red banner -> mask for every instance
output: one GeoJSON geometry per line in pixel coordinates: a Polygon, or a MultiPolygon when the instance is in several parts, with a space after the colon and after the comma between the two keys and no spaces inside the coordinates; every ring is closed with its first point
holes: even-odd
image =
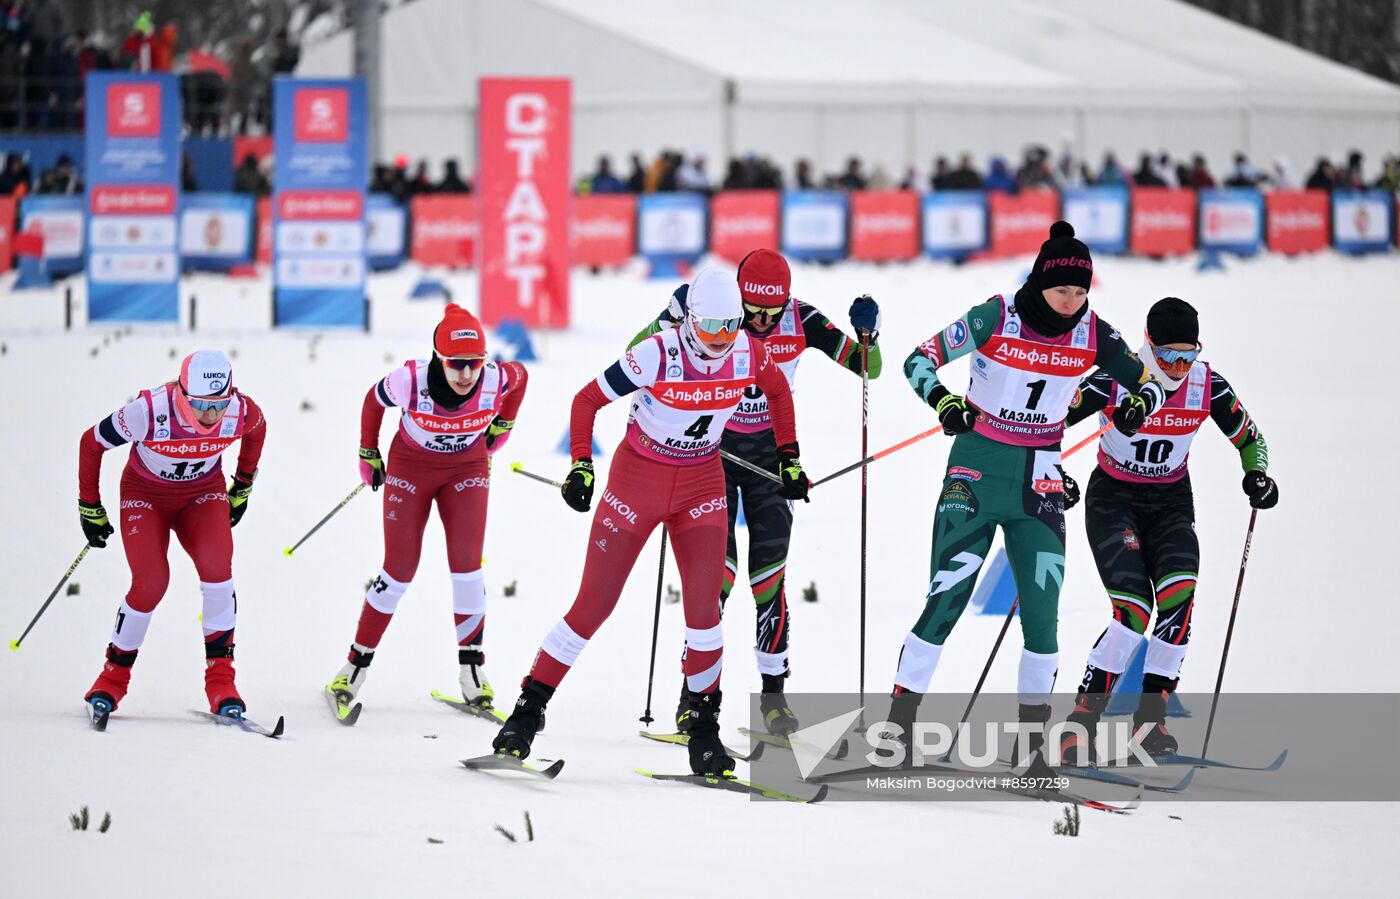
{"type": "Polygon", "coordinates": [[[257,223],[256,244],[256,261],[261,264],[271,266],[272,262],[272,244],[273,226],[271,197],[266,196],[258,198],[256,205],[256,219],[257,223]]]}
{"type": "Polygon", "coordinates": [[[1330,196],[1325,190],[1281,191],[1265,193],[1267,232],[1267,246],[1270,251],[1292,254],[1325,250],[1330,244],[1330,196]]]}
{"type": "Polygon", "coordinates": [[[855,191],[850,196],[850,255],[851,259],[872,261],[905,260],[916,257],[920,253],[919,212],[919,195],[913,191],[890,190],[886,191],[855,191]]]}
{"type": "Polygon", "coordinates": [[[480,315],[483,323],[494,326],[507,319],[517,319],[527,327],[568,327],[572,198],[570,187],[571,85],[569,79],[530,79],[484,78],[479,81],[478,144],[480,315]]]}
{"type": "Polygon", "coordinates": [[[1196,239],[1197,202],[1194,190],[1153,187],[1132,188],[1131,197],[1130,252],[1134,255],[1157,257],[1190,253],[1195,249],[1196,239]]]}
{"type": "Polygon", "coordinates": [[[779,224],[780,194],[776,191],[732,191],[718,193],[712,198],[710,212],[710,251],[716,255],[737,264],[751,251],[761,248],[778,248],[780,244],[779,224]]]}
{"type": "Polygon", "coordinates": [[[636,198],[629,194],[603,194],[578,197],[574,203],[573,239],[573,261],[575,265],[590,267],[621,266],[632,258],[636,250],[636,198]]]}
{"type": "Polygon", "coordinates": [[[477,207],[475,199],[468,194],[434,194],[414,196],[411,201],[411,257],[421,265],[459,268],[472,267],[475,263],[475,248],[478,234],[477,207]]]}
{"type": "Polygon", "coordinates": [[[1060,195],[1053,191],[1027,190],[1015,196],[995,191],[988,194],[991,223],[991,238],[986,256],[1036,255],[1044,241],[1048,239],[1050,226],[1059,218],[1060,195]]]}
{"type": "Polygon", "coordinates": [[[0,196],[0,272],[5,272],[11,270],[12,260],[14,230],[16,219],[15,210],[16,206],[14,198],[10,196],[0,196]]]}

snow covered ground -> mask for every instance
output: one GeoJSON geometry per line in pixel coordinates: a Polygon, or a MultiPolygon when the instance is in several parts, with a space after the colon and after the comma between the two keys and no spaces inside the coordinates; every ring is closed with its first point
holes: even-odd
{"type": "MultiPolygon", "coordinates": [[[[380,562],[379,496],[361,495],[290,560],[280,553],[356,485],[357,412],[367,386],[405,358],[426,353],[441,304],[404,300],[417,274],[407,269],[373,278],[374,333],[267,332],[267,283],[193,277],[201,330],[62,328],[61,293],[0,293],[0,421],[5,422],[0,534],[9,584],[0,603],[0,636],[15,638],[83,543],[73,506],[79,433],[140,390],[173,376],[180,356],[203,345],[235,352],[236,383],[268,411],[270,434],[249,513],[236,532],[239,683],[254,719],[289,722],[279,743],[212,726],[187,713],[203,705],[198,579],[182,551],[172,551],[172,581],[134,673],[132,691],[104,735],[86,728],[80,698],[95,675],[128,574],[120,548],[92,552],[74,577],[81,593],[59,597],[19,653],[0,652],[0,864],[6,896],[301,894],[328,886],[362,895],[743,895],[753,891],[824,895],[855,890],[1065,894],[1119,888],[1136,895],[1395,894],[1392,855],[1400,825],[1393,803],[1149,803],[1127,818],[1086,812],[1079,840],[1051,835],[1059,807],[1041,803],[768,803],[640,779],[632,768],[684,771],[685,752],[635,737],[644,698],[657,551],[644,552],[621,603],[554,700],[536,753],[569,761],[553,784],[508,782],[461,768],[456,759],[487,752],[494,728],[430,701],[428,691],[456,686],[450,593],[438,522],[430,523],[423,562],[373,666],[358,727],[332,722],[318,692],[344,660],[364,588],[380,562]],[[110,833],[72,833],[66,816],[83,805],[113,815],[110,833]],[[521,835],[528,809],[537,840],[512,845],[492,830],[497,822],[521,835]]],[[[1181,295],[1201,309],[1205,354],[1232,382],[1268,437],[1282,504],[1260,516],[1226,683],[1234,691],[1398,691],[1392,643],[1400,618],[1385,554],[1399,496],[1387,452],[1400,436],[1387,338],[1399,325],[1400,256],[1352,259],[1329,254],[1305,259],[1227,260],[1227,272],[1197,273],[1193,262],[1100,258],[1093,307],[1129,335],[1140,334],[1147,306],[1165,294],[1181,295]]],[[[487,542],[489,673],[508,704],[544,633],[575,594],[589,519],[568,510],[553,491],[497,466],[487,542]]],[[[843,323],[851,298],[868,291],[883,304],[886,373],[871,389],[871,448],[884,447],[935,423],[898,372],[906,352],[975,302],[1019,284],[1028,259],[973,265],[796,267],[793,291],[843,323]]],[[[824,487],[799,511],[788,577],[794,621],[792,690],[854,690],[857,678],[858,476],[824,487]],[[815,605],[796,598],[810,581],[820,590],[815,605]]],[[[573,392],[598,373],[665,300],[673,285],[632,272],[575,275],[575,328],[536,339],[542,356],[505,459],[558,479],[568,463],[557,451],[573,392]]],[[[889,683],[901,638],[923,605],[932,509],[949,443],[937,436],[872,466],[868,676],[875,691],[889,683]]],[[[1248,513],[1235,452],[1208,424],[1192,460],[1204,561],[1183,690],[1210,691],[1219,657],[1248,513]]],[[[808,356],[798,376],[798,423],[806,469],[818,477],[859,458],[859,381],[821,358],[808,356]]],[[[1061,612],[1062,692],[1070,692],[1109,610],[1075,511],[1061,612]]],[[[727,617],[726,726],[746,724],[741,694],[759,687],[750,652],[753,606],[738,594],[727,617]]],[[[1000,621],[968,613],[950,640],[933,686],[948,692],[972,687],[1000,621]]],[[[663,604],[656,710],[662,723],[674,707],[681,608],[663,604]]],[[[1018,645],[1013,630],[986,689],[1014,691],[1018,645]]],[[[600,414],[597,436],[609,456],[623,429],[623,403],[600,414]]],[[[103,499],[115,506],[123,450],[107,456],[103,499]]],[[[475,296],[473,276],[449,279],[458,297],[475,296]]],[[[1083,483],[1093,464],[1087,451],[1068,466],[1083,483]]]]}

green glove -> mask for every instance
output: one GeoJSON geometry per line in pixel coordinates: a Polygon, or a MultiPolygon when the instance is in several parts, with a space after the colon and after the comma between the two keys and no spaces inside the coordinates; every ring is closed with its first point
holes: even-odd
{"type": "Polygon", "coordinates": [[[230,521],[231,527],[235,526],[241,521],[253,488],[253,475],[246,475],[241,472],[236,472],[228,488],[228,499],[230,507],[230,521]]]}
{"type": "Polygon", "coordinates": [[[572,508],[580,512],[590,511],[594,485],[594,476],[592,458],[582,458],[574,462],[561,489],[561,493],[566,503],[572,508]]]}
{"type": "Polygon", "coordinates": [[[105,548],[107,539],[114,534],[114,530],[109,521],[105,509],[101,503],[90,504],[79,501],[78,505],[82,529],[89,545],[95,548],[105,548]]]}

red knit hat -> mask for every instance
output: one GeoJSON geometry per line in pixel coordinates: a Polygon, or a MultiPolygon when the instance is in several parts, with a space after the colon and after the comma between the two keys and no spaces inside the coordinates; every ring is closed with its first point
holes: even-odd
{"type": "Polygon", "coordinates": [[[484,357],[486,353],[486,345],[483,328],[477,318],[465,309],[455,304],[450,303],[445,308],[444,317],[434,331],[433,346],[438,355],[442,357],[484,357]]]}
{"type": "Polygon", "coordinates": [[[752,251],[741,262],[738,271],[738,280],[742,302],[769,307],[783,305],[789,297],[791,281],[791,272],[787,261],[781,254],[766,248],[752,251]]]}

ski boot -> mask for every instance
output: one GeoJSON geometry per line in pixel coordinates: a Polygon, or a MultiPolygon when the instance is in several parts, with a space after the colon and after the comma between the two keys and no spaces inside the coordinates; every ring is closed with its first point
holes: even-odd
{"type": "Polygon", "coordinates": [[[211,712],[219,715],[236,718],[241,717],[246,710],[245,704],[239,695],[235,685],[235,671],[233,661],[233,644],[225,646],[207,648],[205,676],[205,689],[211,712]],[[216,651],[218,657],[211,657],[216,651]]]}
{"type": "Polygon", "coordinates": [[[102,671],[83,699],[100,712],[109,712],[114,711],[127,692],[131,675],[131,669],[138,655],[138,650],[124,651],[109,643],[102,671]]]}
{"type": "Polygon", "coordinates": [[[533,739],[542,726],[545,707],[555,692],[554,688],[535,681],[527,676],[522,684],[522,692],[511,714],[502,726],[492,744],[493,750],[498,754],[524,759],[529,757],[533,739]]]}
{"type": "Polygon", "coordinates": [[[691,695],[685,682],[683,681],[676,714],[676,731],[680,734],[688,734],[694,719],[694,713],[691,707],[691,695]]]}
{"type": "Polygon", "coordinates": [[[788,676],[784,673],[780,675],[761,674],[762,682],[760,701],[760,708],[766,728],[772,734],[786,738],[800,727],[798,719],[786,703],[784,693],[784,679],[788,676]]]}
{"type": "Polygon", "coordinates": [[[1094,743],[1097,726],[1110,697],[1109,693],[1092,693],[1080,692],[1077,697],[1075,709],[1067,716],[1066,723],[1082,725],[1087,736],[1087,743],[1077,732],[1067,729],[1061,732],[1059,744],[1059,759],[1061,766],[1076,767],[1092,764],[1096,761],[1094,743]]]}
{"type": "Polygon", "coordinates": [[[459,680],[464,700],[470,704],[486,709],[493,709],[494,692],[484,673],[484,652],[479,649],[459,649],[458,654],[460,670],[459,680]]]}
{"type": "Polygon", "coordinates": [[[718,689],[711,693],[691,694],[690,707],[693,714],[688,731],[690,738],[687,745],[692,773],[699,775],[724,776],[732,773],[736,762],[727,752],[720,739],[718,717],[722,696],[718,689]]]}
{"type": "Polygon", "coordinates": [[[374,651],[352,644],[347,662],[325,688],[339,706],[348,706],[352,704],[359,691],[364,685],[367,678],[367,669],[374,657],[374,651]]]}
{"type": "Polygon", "coordinates": [[[888,723],[899,726],[900,731],[897,736],[893,730],[885,731],[880,736],[899,742],[904,748],[903,762],[897,767],[910,768],[915,766],[914,748],[914,727],[917,713],[923,694],[907,690],[901,687],[895,687],[892,695],[887,719],[888,723]]]}
{"type": "Polygon", "coordinates": [[[1027,752],[1024,758],[1019,757],[1020,743],[1019,735],[1013,746],[1011,761],[1011,767],[1024,777],[1047,777],[1054,776],[1054,772],[1044,758],[1044,746],[1045,740],[1044,725],[1048,724],[1052,711],[1050,704],[1030,705],[1022,703],[1018,705],[1018,721],[1023,724],[1041,724],[1040,732],[1032,731],[1027,734],[1027,752]]]}
{"type": "Polygon", "coordinates": [[[1151,724],[1151,729],[1140,742],[1143,750],[1153,757],[1176,754],[1178,750],[1177,740],[1167,730],[1164,724],[1168,699],[1176,683],[1159,675],[1147,674],[1143,680],[1143,691],[1134,718],[1134,733],[1144,724],[1151,724]]]}

